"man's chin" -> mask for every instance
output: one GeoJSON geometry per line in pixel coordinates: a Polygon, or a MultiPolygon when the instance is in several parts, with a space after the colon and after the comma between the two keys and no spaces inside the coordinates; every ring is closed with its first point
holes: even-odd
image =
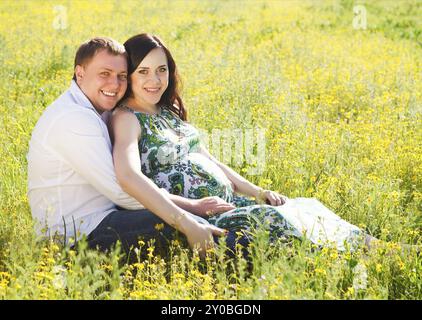
{"type": "Polygon", "coordinates": [[[101,109],[104,111],[109,111],[113,109],[116,105],[118,101],[117,99],[113,101],[102,101],[101,105],[101,109]]]}
{"type": "Polygon", "coordinates": [[[106,111],[110,111],[111,110],[116,106],[117,100],[116,103],[108,104],[104,104],[104,108],[106,111]]]}
{"type": "Polygon", "coordinates": [[[104,104],[103,102],[103,104],[95,106],[94,106],[97,111],[101,114],[101,113],[106,111],[110,111],[114,108],[116,104],[104,104]]]}

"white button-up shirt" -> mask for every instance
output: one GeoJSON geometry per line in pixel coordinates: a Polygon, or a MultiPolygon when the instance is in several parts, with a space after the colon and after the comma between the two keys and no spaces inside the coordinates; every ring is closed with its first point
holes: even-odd
{"type": "Polygon", "coordinates": [[[112,160],[112,148],[106,124],[101,116],[81,90],[74,80],[70,88],[49,106],[44,112],[38,121],[32,133],[27,157],[28,161],[28,196],[32,214],[35,220],[37,234],[49,236],[57,235],[79,239],[83,234],[87,235],[94,230],[107,214],[115,210],[115,204],[125,208],[135,210],[144,208],[141,204],[122,190],[117,181],[112,160]]]}

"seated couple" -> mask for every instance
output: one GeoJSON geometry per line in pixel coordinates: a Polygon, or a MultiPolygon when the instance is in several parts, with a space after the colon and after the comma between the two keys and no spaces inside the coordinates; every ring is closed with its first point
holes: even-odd
{"type": "Polygon", "coordinates": [[[227,234],[228,247],[234,249],[236,240],[245,245],[252,239],[249,232],[254,225],[263,224],[269,228],[271,239],[305,238],[320,246],[334,246],[339,250],[362,243],[369,245],[374,239],[355,226],[341,219],[315,199],[304,198],[290,199],[273,191],[263,189],[253,184],[210,155],[200,142],[198,130],[187,122],[187,112],[178,91],[179,83],[176,64],[169,50],[157,36],[142,33],[129,39],[122,45],[109,38],[95,38],[82,44],[76,53],[74,75],[70,88],[46,108],[33,130],[28,153],[28,193],[32,214],[35,219],[38,235],[60,235],[67,240],[87,237],[89,247],[105,250],[111,248],[119,239],[125,252],[137,246],[140,238],[146,240],[155,239],[157,246],[166,247],[166,239],[172,239],[177,230],[181,232],[191,247],[196,246],[202,253],[216,242],[220,236],[227,234]],[[243,237],[236,239],[235,232],[243,229],[243,237]]]}

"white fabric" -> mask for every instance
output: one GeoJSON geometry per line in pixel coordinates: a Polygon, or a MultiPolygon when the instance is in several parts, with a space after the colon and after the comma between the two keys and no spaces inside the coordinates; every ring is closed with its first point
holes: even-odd
{"type": "Polygon", "coordinates": [[[36,232],[40,235],[65,235],[67,240],[71,237],[79,239],[83,234],[89,235],[108,213],[115,211],[115,204],[128,209],[136,210],[144,208],[141,204],[122,190],[117,181],[115,174],[112,157],[112,146],[104,119],[108,116],[107,113],[99,114],[78,86],[73,80],[70,88],[64,93],[46,109],[38,121],[32,133],[27,157],[28,163],[28,196],[32,214],[36,222],[36,232]]]}
{"type": "Polygon", "coordinates": [[[294,228],[300,232],[302,236],[310,240],[315,244],[335,247],[339,250],[346,250],[345,243],[348,243],[353,249],[354,245],[358,243],[360,237],[362,237],[362,233],[359,228],[342,219],[315,198],[295,198],[293,199],[288,199],[284,205],[276,208],[281,212],[283,216],[294,228]]]}

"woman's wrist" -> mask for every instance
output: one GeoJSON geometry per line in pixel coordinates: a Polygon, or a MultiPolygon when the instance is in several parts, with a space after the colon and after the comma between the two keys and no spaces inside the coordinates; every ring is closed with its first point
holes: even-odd
{"type": "Polygon", "coordinates": [[[258,204],[263,204],[267,203],[267,198],[266,193],[268,190],[261,188],[259,188],[256,192],[255,199],[258,204]]]}
{"type": "Polygon", "coordinates": [[[190,230],[198,224],[198,222],[189,215],[189,213],[183,210],[180,210],[177,214],[175,218],[175,228],[181,232],[186,235],[190,230]]]}
{"type": "Polygon", "coordinates": [[[255,199],[261,199],[263,195],[263,193],[265,190],[263,188],[255,186],[252,195],[255,199]]]}

